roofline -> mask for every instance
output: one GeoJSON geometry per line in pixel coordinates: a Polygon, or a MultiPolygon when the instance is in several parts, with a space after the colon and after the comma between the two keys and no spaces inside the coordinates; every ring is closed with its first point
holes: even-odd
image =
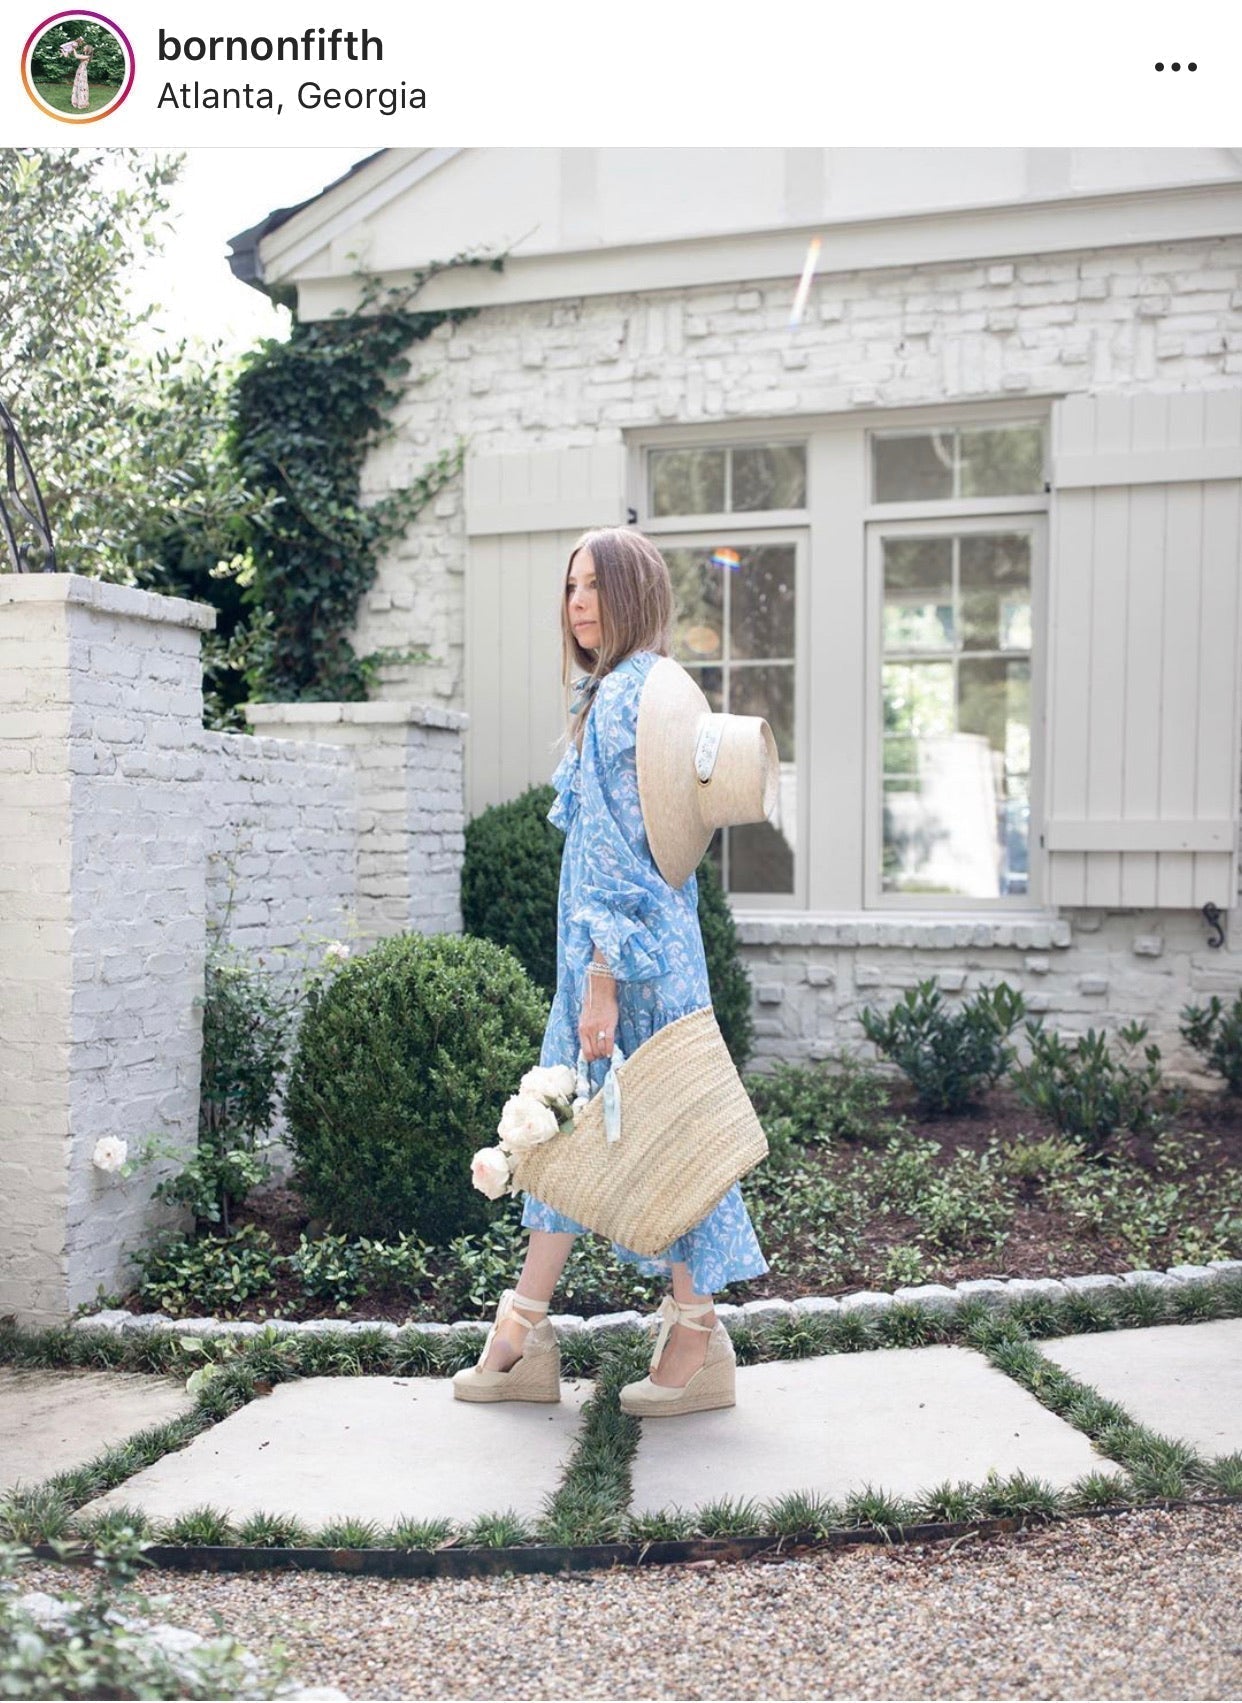
{"type": "Polygon", "coordinates": [[[271,211],[262,221],[229,238],[230,250],[227,259],[234,276],[280,304],[292,307],[296,306],[296,287],[287,285],[269,286],[261,273],[258,251],[263,238],[390,150],[382,148],[356,162],[343,174],[300,203],[271,211]]]}

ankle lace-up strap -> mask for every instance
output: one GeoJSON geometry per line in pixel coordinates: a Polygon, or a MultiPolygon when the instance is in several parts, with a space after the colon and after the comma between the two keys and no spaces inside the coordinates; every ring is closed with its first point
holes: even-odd
{"type": "Polygon", "coordinates": [[[653,1350],[650,1365],[651,1371],[657,1367],[666,1342],[675,1324],[681,1324],[692,1330],[710,1334],[715,1327],[697,1323],[693,1320],[714,1309],[714,1302],[688,1304],[679,1302],[669,1295],[662,1300],[658,1313],[660,1323],[653,1350]]]}
{"type": "Polygon", "coordinates": [[[525,1297],[515,1290],[505,1290],[502,1294],[494,1319],[488,1331],[477,1365],[482,1368],[493,1343],[499,1324],[511,1318],[529,1330],[537,1322],[524,1318],[514,1310],[518,1306],[546,1314],[550,1302],[538,1301],[525,1297]]]}

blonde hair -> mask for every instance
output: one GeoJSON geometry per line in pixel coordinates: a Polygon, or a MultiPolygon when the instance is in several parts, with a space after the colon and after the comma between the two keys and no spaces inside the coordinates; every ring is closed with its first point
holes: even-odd
{"type": "Polygon", "coordinates": [[[562,580],[560,612],[562,636],[562,683],[565,695],[565,728],[558,745],[577,740],[581,750],[581,731],[601,680],[636,650],[649,650],[668,656],[673,612],[673,594],[667,563],[653,542],[639,531],[625,527],[589,528],[573,544],[562,580]],[[567,581],[577,554],[589,549],[594,564],[598,600],[600,643],[595,651],[586,650],[578,643],[569,620],[567,581]],[[576,710],[571,705],[571,681],[584,670],[590,677],[576,710]]]}

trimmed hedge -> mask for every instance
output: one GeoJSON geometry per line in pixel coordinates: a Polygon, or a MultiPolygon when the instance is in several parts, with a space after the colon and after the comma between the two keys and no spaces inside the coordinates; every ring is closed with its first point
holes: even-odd
{"type": "Polygon", "coordinates": [[[537,1060],[548,1013],[547,1003],[511,952],[472,937],[404,935],[388,938],[309,994],[285,1098],[289,1144],[295,1156],[295,1180],[312,1210],[336,1233],[389,1240],[411,1231],[434,1243],[486,1228],[498,1208],[470,1183],[472,1152],[494,1143],[499,1110],[537,1060]]]}

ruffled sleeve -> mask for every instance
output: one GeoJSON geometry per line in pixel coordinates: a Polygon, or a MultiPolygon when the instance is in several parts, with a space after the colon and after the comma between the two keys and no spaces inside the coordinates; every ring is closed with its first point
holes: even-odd
{"type": "Polygon", "coordinates": [[[582,815],[582,861],[586,873],[571,920],[586,926],[618,982],[647,981],[667,974],[668,961],[660,939],[660,910],[669,890],[652,859],[643,822],[637,782],[636,755],[637,714],[644,678],[631,668],[619,669],[601,683],[586,729],[579,773],[579,805],[582,815]]]}

